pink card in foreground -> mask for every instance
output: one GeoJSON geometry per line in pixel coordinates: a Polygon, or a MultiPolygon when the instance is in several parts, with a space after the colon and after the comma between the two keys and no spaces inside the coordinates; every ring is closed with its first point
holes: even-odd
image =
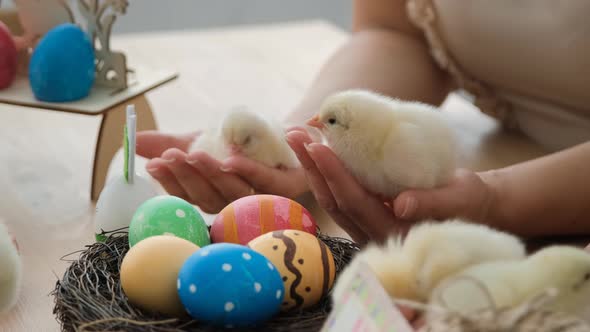
{"type": "Polygon", "coordinates": [[[413,330],[396,306],[394,306],[388,295],[368,266],[364,264],[356,264],[357,268],[347,287],[347,291],[343,293],[340,298],[334,299],[335,304],[332,311],[320,332],[413,332],[413,330]]]}

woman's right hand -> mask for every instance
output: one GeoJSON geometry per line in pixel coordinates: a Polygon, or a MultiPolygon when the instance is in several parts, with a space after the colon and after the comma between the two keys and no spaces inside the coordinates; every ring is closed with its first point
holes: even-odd
{"type": "Polygon", "coordinates": [[[216,160],[204,152],[197,152],[187,153],[190,146],[200,133],[196,132],[180,135],[170,135],[155,131],[145,131],[137,133],[137,153],[146,158],[150,159],[146,167],[149,174],[160,183],[169,194],[182,198],[198,206],[206,213],[217,213],[231,202],[239,198],[257,193],[266,193],[295,198],[308,190],[304,173],[301,168],[284,170],[269,167],[250,159],[239,156],[233,156],[223,161],[216,160]]]}

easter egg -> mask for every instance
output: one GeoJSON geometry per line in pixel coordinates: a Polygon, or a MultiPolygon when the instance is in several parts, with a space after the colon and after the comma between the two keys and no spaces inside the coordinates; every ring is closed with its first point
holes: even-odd
{"type": "Polygon", "coordinates": [[[9,87],[12,83],[16,75],[17,69],[17,51],[15,43],[13,39],[10,31],[6,25],[0,21],[0,90],[9,87]]]}
{"type": "Polygon", "coordinates": [[[96,211],[94,219],[96,240],[100,241],[104,240],[104,235],[100,235],[103,231],[108,232],[124,228],[129,226],[134,214],[140,205],[149,199],[158,195],[157,191],[150,180],[136,173],[132,184],[127,183],[123,175],[112,178],[103,189],[98,199],[96,206],[96,211]]]}
{"type": "Polygon", "coordinates": [[[129,228],[129,244],[131,248],[140,241],[151,236],[160,235],[171,234],[190,241],[201,247],[210,244],[209,234],[207,226],[203,218],[193,205],[178,197],[164,195],[166,196],[159,196],[149,199],[139,206],[132,218],[129,228]]]}
{"type": "Polygon", "coordinates": [[[328,293],[334,282],[336,269],[333,256],[329,248],[318,238],[305,232],[293,230],[283,230],[264,234],[251,241],[248,246],[266,257],[276,266],[280,273],[285,286],[286,294],[281,307],[282,311],[296,310],[307,308],[316,304],[328,293]]]}
{"type": "Polygon", "coordinates": [[[295,201],[284,197],[272,195],[251,195],[239,199],[226,206],[217,216],[211,226],[211,238],[213,243],[227,242],[246,245],[250,241],[260,235],[277,230],[291,229],[304,231],[309,233],[315,235],[317,227],[315,221],[309,212],[302,205],[295,201]]]}
{"type": "Polygon", "coordinates": [[[121,282],[121,287],[131,303],[145,310],[162,313],[173,316],[184,316],[185,311],[177,292],[177,284],[178,274],[186,259],[200,248],[188,240],[168,235],[161,235],[148,238],[139,242],[127,252],[122,261],[120,270],[121,282]]]}
{"type": "Polygon", "coordinates": [[[213,325],[227,327],[238,327],[254,325],[264,322],[278,313],[284,294],[284,285],[276,268],[267,258],[245,246],[228,243],[211,244],[200,250],[187,259],[179,273],[177,286],[180,298],[187,311],[193,318],[213,325]]]}
{"type": "Polygon", "coordinates": [[[68,23],[58,25],[47,32],[34,49],[29,65],[29,78],[32,91],[38,100],[49,102],[66,102],[81,99],[88,95],[94,83],[95,77],[95,58],[92,43],[86,33],[76,25],[68,23]]]}

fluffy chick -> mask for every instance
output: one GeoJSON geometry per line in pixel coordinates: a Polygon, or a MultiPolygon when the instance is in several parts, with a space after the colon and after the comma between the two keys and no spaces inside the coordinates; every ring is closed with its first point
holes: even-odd
{"type": "MultiPolygon", "coordinates": [[[[398,236],[389,238],[388,242],[382,247],[372,243],[356,255],[350,264],[358,264],[363,261],[371,268],[391,297],[400,298],[423,302],[427,301],[432,291],[440,281],[472,265],[497,260],[521,260],[526,257],[525,246],[517,237],[498,231],[483,225],[470,223],[456,219],[443,222],[433,222],[427,221],[412,227],[404,240],[398,236]]],[[[335,299],[344,291],[339,286],[341,278],[343,286],[350,277],[350,271],[354,270],[354,265],[350,265],[342,273],[334,289],[335,299]]]]}
{"type": "Polygon", "coordinates": [[[434,108],[425,104],[394,99],[365,90],[349,90],[333,94],[324,100],[317,115],[308,121],[308,125],[318,128],[328,145],[363,186],[373,192],[392,199],[400,192],[409,188],[420,189],[434,188],[448,183],[455,169],[456,151],[455,137],[442,114],[434,108]]]}
{"type": "Polygon", "coordinates": [[[7,311],[16,303],[18,296],[19,289],[21,281],[22,267],[22,263],[13,240],[8,231],[7,227],[0,221],[0,313],[7,311]]]}
{"type": "Polygon", "coordinates": [[[222,160],[234,154],[239,154],[262,163],[270,167],[289,168],[296,168],[300,164],[294,153],[285,140],[283,128],[272,119],[267,119],[242,107],[238,107],[230,110],[223,118],[218,128],[206,131],[195,140],[188,151],[205,151],[215,159],[222,160]]]}
{"type": "Polygon", "coordinates": [[[481,283],[489,293],[495,307],[513,307],[521,304],[548,289],[553,288],[557,290],[557,298],[549,305],[550,309],[577,315],[581,318],[588,317],[590,306],[590,254],[584,250],[569,246],[558,245],[545,248],[521,261],[504,261],[488,262],[472,266],[450,277],[439,285],[433,292],[430,302],[439,305],[444,305],[451,309],[465,313],[473,310],[486,308],[486,304],[481,302],[478,297],[465,296],[468,287],[474,288],[464,277],[473,278],[481,283]]]}

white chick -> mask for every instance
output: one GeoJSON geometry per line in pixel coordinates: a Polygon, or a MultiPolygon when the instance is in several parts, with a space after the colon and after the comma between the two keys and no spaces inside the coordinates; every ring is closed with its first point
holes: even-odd
{"type": "Polygon", "coordinates": [[[366,189],[387,198],[393,198],[402,191],[408,189],[427,189],[437,187],[448,183],[455,169],[456,151],[455,137],[442,114],[434,108],[425,104],[394,99],[365,90],[348,90],[333,94],[324,100],[317,115],[308,121],[308,125],[319,129],[327,144],[343,162],[349,170],[366,189]]]}
{"type": "Polygon", "coordinates": [[[590,307],[590,253],[574,247],[557,245],[542,249],[522,261],[506,261],[488,262],[472,266],[450,277],[439,285],[432,293],[431,303],[445,306],[450,309],[465,313],[474,310],[487,308],[488,303],[482,303],[478,297],[465,296],[467,288],[473,290],[473,282],[471,286],[466,278],[473,278],[484,286],[491,297],[492,303],[496,308],[514,307],[523,303],[551,288],[557,289],[557,298],[547,308],[575,315],[581,318],[590,319],[588,315],[590,307]]]}
{"type": "Polygon", "coordinates": [[[188,151],[205,151],[215,159],[222,160],[233,154],[239,154],[260,162],[270,167],[287,168],[296,168],[299,164],[298,159],[284,138],[285,133],[282,127],[271,119],[266,118],[241,107],[230,110],[223,119],[219,127],[211,130],[206,131],[195,140],[188,151]]]}
{"type": "Polygon", "coordinates": [[[354,256],[351,262],[342,271],[337,278],[332,291],[332,299],[336,301],[342,298],[360,265],[365,265],[369,266],[383,287],[391,297],[418,300],[419,294],[417,285],[414,274],[415,267],[410,257],[406,256],[403,251],[400,239],[390,238],[388,242],[383,246],[379,246],[373,243],[369,244],[354,256]]]}
{"type": "MultiPolygon", "coordinates": [[[[428,300],[433,289],[444,279],[470,266],[484,262],[500,260],[523,260],[526,256],[525,246],[517,237],[493,229],[483,225],[465,222],[457,219],[440,222],[424,222],[412,227],[403,242],[399,236],[389,238],[388,242],[383,246],[371,244],[356,255],[351,264],[357,264],[361,261],[369,265],[391,297],[400,298],[423,302],[428,300]]],[[[342,273],[335,287],[334,291],[336,298],[341,291],[338,286],[340,279],[347,279],[348,266],[342,273]]]]}
{"type": "Polygon", "coordinates": [[[6,312],[12,308],[17,300],[21,281],[22,267],[22,263],[16,247],[10,234],[5,224],[0,221],[0,313],[6,312]]]}

